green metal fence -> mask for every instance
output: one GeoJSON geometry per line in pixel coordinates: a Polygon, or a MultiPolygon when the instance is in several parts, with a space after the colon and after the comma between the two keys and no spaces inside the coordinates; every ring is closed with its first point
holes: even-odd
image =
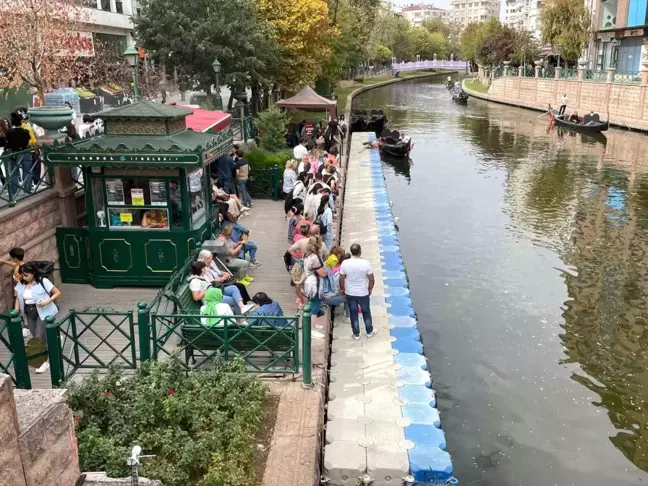
{"type": "Polygon", "coordinates": [[[120,312],[109,309],[89,309],[78,311],[73,309],[64,318],[57,321],[53,316],[46,317],[46,327],[52,385],[56,387],[67,382],[80,370],[107,369],[112,366],[118,366],[128,369],[135,369],[137,365],[137,351],[133,315],[132,311],[120,312]]]}
{"type": "Polygon", "coordinates": [[[10,376],[17,388],[27,389],[31,388],[31,382],[28,365],[28,358],[24,341],[22,334],[22,322],[18,310],[13,310],[8,314],[0,314],[0,372],[4,373],[10,376]]]}
{"type": "Polygon", "coordinates": [[[578,69],[570,68],[562,68],[560,72],[560,78],[563,79],[574,80],[578,79],[578,69]]]}
{"type": "Polygon", "coordinates": [[[0,207],[7,206],[13,207],[19,201],[30,197],[47,188],[53,187],[54,183],[53,170],[41,162],[37,147],[13,153],[0,155],[0,173],[2,185],[0,189],[0,207]]]}
{"type": "Polygon", "coordinates": [[[143,360],[149,351],[151,359],[158,360],[179,352],[183,355],[187,370],[195,370],[212,364],[215,359],[229,360],[239,356],[245,361],[248,371],[257,373],[294,374],[299,372],[299,316],[273,317],[268,316],[258,317],[230,316],[217,318],[217,325],[210,325],[208,319],[199,315],[185,314],[159,315],[151,312],[150,318],[151,343],[140,342],[140,354],[143,360]]]}
{"type": "Polygon", "coordinates": [[[250,178],[248,181],[248,190],[252,198],[266,198],[270,197],[274,200],[278,200],[280,191],[279,180],[279,166],[275,165],[274,167],[267,169],[259,169],[255,168],[251,171],[250,178]]]}

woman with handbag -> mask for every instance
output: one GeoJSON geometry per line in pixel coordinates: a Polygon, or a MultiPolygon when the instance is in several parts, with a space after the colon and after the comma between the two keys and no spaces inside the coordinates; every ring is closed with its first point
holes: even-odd
{"type": "MultiPolygon", "coordinates": [[[[205,294],[214,284],[211,273],[204,262],[198,261],[192,264],[191,269],[191,275],[189,278],[189,289],[191,290],[193,300],[197,302],[204,303],[205,294]]],[[[222,289],[223,294],[222,302],[230,305],[235,315],[243,315],[254,308],[253,304],[244,305],[241,295],[236,286],[228,286],[222,289]]]]}
{"type": "Polygon", "coordinates": [[[212,284],[215,286],[222,287],[225,295],[231,295],[231,290],[225,294],[225,287],[234,286],[238,289],[244,304],[248,304],[251,300],[245,284],[237,282],[229,284],[235,277],[230,273],[220,271],[213,257],[213,254],[208,250],[200,250],[197,260],[204,262],[206,266],[205,273],[209,272],[211,275],[212,284]]]}
{"type": "MultiPolygon", "coordinates": [[[[322,258],[322,242],[319,236],[310,236],[308,244],[305,254],[303,264],[304,269],[303,294],[310,302],[312,314],[316,315],[319,317],[324,314],[321,308],[322,301],[324,294],[324,282],[321,280],[329,275],[322,258]]],[[[324,339],[324,334],[316,330],[312,331],[312,337],[316,339],[324,339]]]]}
{"type": "MultiPolygon", "coordinates": [[[[44,349],[47,349],[47,344],[45,320],[49,316],[56,316],[58,309],[54,302],[60,297],[61,293],[49,279],[40,277],[35,266],[31,261],[20,267],[19,271],[21,278],[20,282],[15,286],[15,301],[14,308],[21,311],[27,322],[27,326],[31,334],[42,342],[44,349]]],[[[43,373],[49,369],[49,362],[47,361],[37,369],[35,373],[43,373]]]]}

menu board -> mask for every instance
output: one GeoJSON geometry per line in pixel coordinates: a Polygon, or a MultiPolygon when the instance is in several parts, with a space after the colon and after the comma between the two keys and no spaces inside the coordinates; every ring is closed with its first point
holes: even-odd
{"type": "Polygon", "coordinates": [[[144,206],[145,202],[144,197],[144,193],[143,189],[138,189],[134,188],[132,189],[131,190],[131,197],[132,205],[137,206],[144,206]]]}
{"type": "Polygon", "coordinates": [[[150,181],[149,184],[150,193],[151,205],[158,206],[166,206],[167,204],[166,183],[163,181],[150,181]]]}
{"type": "Polygon", "coordinates": [[[124,205],[124,190],[122,181],[118,179],[116,180],[110,180],[106,179],[105,183],[107,199],[107,203],[110,205],[124,205]]]}

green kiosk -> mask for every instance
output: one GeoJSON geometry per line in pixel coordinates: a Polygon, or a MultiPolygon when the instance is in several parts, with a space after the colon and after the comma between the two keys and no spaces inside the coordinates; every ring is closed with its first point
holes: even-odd
{"type": "Polygon", "coordinates": [[[62,281],[68,283],[88,283],[98,288],[109,288],[115,286],[161,286],[166,284],[174,271],[180,267],[194,249],[210,238],[218,224],[217,213],[211,203],[211,184],[208,165],[232,147],[231,128],[216,134],[198,133],[186,128],[186,117],[192,113],[191,109],[174,107],[150,101],[141,101],[96,114],[104,123],[104,134],[79,142],[53,145],[46,150],[45,159],[49,166],[81,167],[83,176],[88,226],[81,228],[57,228],[57,240],[62,281]]]}

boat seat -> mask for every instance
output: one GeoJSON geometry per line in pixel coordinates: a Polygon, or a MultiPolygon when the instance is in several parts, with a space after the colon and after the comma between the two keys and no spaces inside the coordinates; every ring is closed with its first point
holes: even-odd
{"type": "Polygon", "coordinates": [[[595,113],[593,114],[586,114],[583,118],[584,123],[586,124],[590,122],[596,123],[600,123],[601,122],[599,114],[595,113]]]}

